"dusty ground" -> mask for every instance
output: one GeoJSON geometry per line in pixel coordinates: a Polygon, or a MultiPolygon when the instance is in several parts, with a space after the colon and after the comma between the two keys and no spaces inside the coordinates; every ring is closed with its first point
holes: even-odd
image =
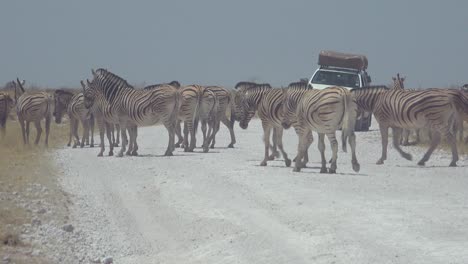
{"type": "MultiPolygon", "coordinates": [[[[66,237],[61,236],[55,257],[62,257],[62,263],[89,263],[111,255],[116,263],[468,263],[468,187],[467,157],[462,155],[458,168],[449,168],[450,156],[445,152],[438,150],[424,168],[418,167],[415,161],[405,161],[390,147],[388,160],[384,166],[374,165],[380,154],[380,138],[378,130],[358,134],[358,156],[362,170],[358,173],[352,172],[349,154],[339,153],[338,174],[319,174],[319,157],[315,145],[310,151],[312,163],[300,173],[293,173],[291,168],[285,168],[282,160],[270,162],[267,168],[258,166],[262,158],[262,132],[258,120],[254,120],[246,131],[236,128],[238,142],[235,149],[224,148],[228,143],[228,136],[225,130],[221,131],[216,149],[207,154],[177,151],[175,157],[162,157],[168,137],[164,128],[144,128],[139,131],[140,157],[96,157],[97,149],[62,149],[55,153],[56,164],[61,169],[63,189],[70,195],[70,215],[74,230],[66,237]]],[[[291,130],[285,134],[285,148],[293,157],[297,138],[291,130]]],[[[422,150],[416,147],[407,147],[417,160],[422,156],[422,150]]]]}

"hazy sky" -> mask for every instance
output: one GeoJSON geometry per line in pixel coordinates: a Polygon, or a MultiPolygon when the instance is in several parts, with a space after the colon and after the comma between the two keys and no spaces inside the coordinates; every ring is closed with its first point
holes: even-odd
{"type": "Polygon", "coordinates": [[[79,86],[79,80],[91,77],[90,68],[106,68],[133,83],[158,83],[176,79],[185,84],[194,83],[233,86],[238,80],[256,80],[278,85],[285,85],[302,77],[309,77],[317,67],[317,57],[320,50],[325,49],[366,54],[369,60],[369,71],[374,84],[389,83],[393,75],[399,72],[407,76],[406,87],[435,87],[468,83],[468,1],[310,1],[259,1],[247,0],[225,1],[218,0],[178,1],[94,1],[34,0],[28,1],[12,0],[0,2],[0,85],[17,77],[39,85],[58,86],[79,86]]]}

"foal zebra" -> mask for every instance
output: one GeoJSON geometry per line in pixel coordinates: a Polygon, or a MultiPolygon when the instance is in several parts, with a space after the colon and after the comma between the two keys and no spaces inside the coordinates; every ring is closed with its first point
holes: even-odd
{"type": "MultiPolygon", "coordinates": [[[[109,104],[110,111],[114,114],[113,118],[116,118],[122,132],[129,128],[130,140],[136,142],[137,135],[136,126],[145,126],[157,124],[164,124],[169,133],[169,141],[165,156],[173,156],[175,129],[179,105],[179,91],[173,87],[169,85],[153,90],[137,90],[132,87],[122,78],[104,69],[99,69],[93,72],[93,79],[89,84],[90,90],[94,90],[94,94],[100,95],[102,99],[109,104]]],[[[122,137],[122,146],[118,154],[119,157],[122,157],[126,149],[128,142],[127,137],[122,137]]],[[[95,98],[85,97],[85,102],[88,98],[92,100],[95,98]]]]}
{"type": "Polygon", "coordinates": [[[257,111],[260,119],[261,120],[264,133],[264,143],[265,147],[264,152],[264,158],[260,165],[265,166],[267,165],[267,161],[271,159],[269,154],[270,146],[270,135],[273,129],[273,142],[277,145],[285,160],[285,164],[288,168],[291,164],[291,161],[284,150],[282,142],[283,128],[281,124],[282,116],[282,105],[284,93],[284,89],[271,89],[271,85],[266,84],[262,85],[258,85],[245,89],[245,91],[239,93],[240,106],[240,127],[247,130],[248,124],[257,111]]]}
{"type": "Polygon", "coordinates": [[[45,118],[45,145],[48,146],[48,140],[52,115],[53,103],[53,98],[47,92],[27,93],[25,90],[21,82],[17,79],[17,85],[15,92],[15,98],[18,96],[16,107],[19,122],[21,126],[24,144],[29,144],[29,130],[30,122],[34,122],[37,132],[35,143],[36,145],[38,144],[42,133],[41,120],[45,118]]]}
{"type": "Polygon", "coordinates": [[[61,123],[61,119],[66,111],[70,119],[70,128],[69,141],[67,145],[70,146],[71,144],[72,137],[74,137],[74,143],[73,148],[76,148],[79,144],[82,149],[86,143],[91,146],[89,147],[94,147],[94,118],[90,111],[84,107],[83,100],[84,100],[83,93],[74,94],[68,91],[60,90],[55,90],[54,97],[55,102],[54,113],[56,123],[61,123]],[[83,129],[83,133],[81,143],[78,134],[78,123],[81,122],[83,129]],[[91,142],[89,142],[89,137],[91,137],[91,142]]]}
{"type": "Polygon", "coordinates": [[[338,145],[335,133],[341,126],[342,130],[342,147],[345,152],[347,139],[351,148],[352,156],[352,169],[357,172],[361,169],[355,153],[356,144],[354,130],[357,113],[357,106],[353,100],[351,92],[345,88],[339,87],[329,87],[322,90],[308,89],[306,83],[296,83],[286,91],[283,103],[283,113],[282,126],[286,129],[292,125],[297,133],[299,139],[298,152],[295,163],[294,171],[300,171],[304,165],[303,161],[307,161],[306,157],[308,148],[312,142],[312,130],[319,133],[318,147],[321,154],[321,173],[336,173],[338,145]],[[330,168],[326,167],[327,162],[325,158],[325,145],[324,140],[326,134],[331,144],[332,152],[332,158],[330,168]]]}
{"type": "Polygon", "coordinates": [[[9,94],[0,92],[0,130],[1,138],[5,137],[6,131],[6,122],[10,113],[12,108],[13,108],[15,103],[13,99],[11,98],[9,94]]]}
{"type": "Polygon", "coordinates": [[[409,129],[428,128],[432,133],[432,141],[428,150],[418,164],[422,166],[428,161],[432,153],[439,143],[443,134],[446,137],[452,149],[452,160],[449,166],[455,166],[458,159],[458,155],[456,141],[452,132],[453,124],[458,115],[458,108],[461,102],[450,93],[441,89],[431,89],[420,91],[406,91],[390,89],[381,87],[373,87],[354,89],[352,91],[359,108],[373,113],[379,124],[382,143],[382,155],[376,164],[383,164],[387,157],[388,133],[388,128],[391,127],[393,131],[393,145],[400,155],[409,160],[412,159],[411,155],[401,150],[400,146],[400,135],[402,129],[409,129]]]}

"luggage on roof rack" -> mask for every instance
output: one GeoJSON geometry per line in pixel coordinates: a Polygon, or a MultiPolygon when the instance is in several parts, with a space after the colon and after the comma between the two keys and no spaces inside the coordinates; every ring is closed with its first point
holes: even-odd
{"type": "Polygon", "coordinates": [[[318,64],[321,66],[333,67],[348,68],[359,70],[366,70],[368,66],[368,61],[365,55],[350,54],[332,51],[321,51],[319,55],[318,64]]]}

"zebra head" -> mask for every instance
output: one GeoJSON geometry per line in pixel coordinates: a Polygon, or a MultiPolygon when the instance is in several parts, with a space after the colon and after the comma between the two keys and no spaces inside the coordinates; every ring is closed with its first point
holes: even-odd
{"type": "Polygon", "coordinates": [[[14,86],[15,96],[15,101],[17,101],[20,96],[25,93],[24,84],[25,86],[25,80],[21,81],[20,81],[18,77],[16,80],[18,82],[13,82],[14,86]]]}
{"type": "Polygon", "coordinates": [[[406,77],[400,77],[399,73],[397,73],[397,77],[392,77],[393,83],[393,89],[400,90],[406,89],[404,87],[404,82],[406,77]]]}
{"type": "Polygon", "coordinates": [[[83,102],[86,109],[90,109],[94,104],[94,102],[97,96],[97,92],[96,90],[91,83],[90,83],[88,79],[86,84],[82,81],[80,82],[83,89],[83,98],[84,98],[83,102]]]}
{"type": "Polygon", "coordinates": [[[247,129],[249,123],[253,116],[255,115],[256,109],[252,99],[252,92],[248,90],[246,91],[241,93],[239,105],[240,105],[239,109],[236,111],[239,111],[238,115],[240,124],[241,129],[247,129]]]}
{"type": "Polygon", "coordinates": [[[73,95],[73,93],[59,89],[57,89],[54,93],[54,108],[53,115],[55,118],[55,122],[60,125],[63,116],[64,114],[67,110],[67,106],[70,100],[73,95]]]}

